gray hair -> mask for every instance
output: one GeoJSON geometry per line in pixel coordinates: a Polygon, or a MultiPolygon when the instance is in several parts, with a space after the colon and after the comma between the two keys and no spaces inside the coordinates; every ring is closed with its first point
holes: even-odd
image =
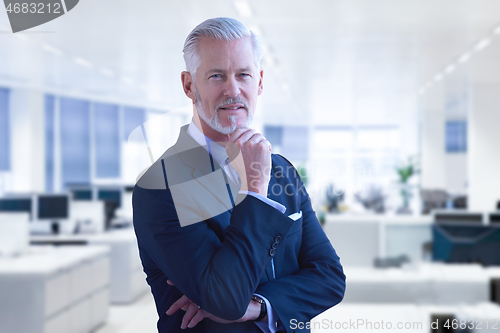
{"type": "Polygon", "coordinates": [[[200,39],[204,37],[212,38],[220,40],[231,41],[241,39],[245,37],[251,37],[254,54],[255,65],[259,70],[261,67],[263,48],[262,43],[258,35],[257,35],[236,19],[222,17],[209,19],[196,26],[187,37],[185,41],[183,50],[186,67],[186,70],[191,73],[194,81],[196,72],[201,63],[201,60],[197,48],[200,39]]]}

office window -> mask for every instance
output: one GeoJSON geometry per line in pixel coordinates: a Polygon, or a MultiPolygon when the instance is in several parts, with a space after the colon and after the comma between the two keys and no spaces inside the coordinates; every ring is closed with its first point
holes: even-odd
{"type": "Polygon", "coordinates": [[[142,125],[145,121],[145,110],[141,108],[129,107],[123,107],[123,137],[124,141],[127,141],[129,136],[135,128],[142,125]]]}
{"type": "Polygon", "coordinates": [[[373,128],[361,128],[356,132],[357,138],[356,136],[357,148],[360,151],[378,151],[385,150],[398,149],[400,140],[399,133],[399,129],[396,127],[382,127],[378,128],[377,127],[373,128]]]}
{"type": "Polygon", "coordinates": [[[282,146],[283,136],[283,127],[281,126],[265,126],[264,129],[264,135],[269,142],[274,146],[272,147],[280,147],[282,146]]]}
{"type": "Polygon", "coordinates": [[[299,126],[284,126],[283,131],[283,137],[282,142],[281,153],[288,159],[298,165],[306,161],[308,157],[308,128],[299,126]]]}
{"type": "Polygon", "coordinates": [[[395,175],[394,167],[398,164],[399,156],[400,132],[398,127],[386,126],[388,127],[381,126],[379,127],[373,127],[359,128],[356,132],[356,149],[354,159],[355,172],[361,177],[377,178],[381,179],[385,177],[389,178],[395,175]]]}
{"type": "Polygon", "coordinates": [[[352,194],[359,193],[370,186],[385,186],[392,183],[397,175],[394,169],[400,158],[400,129],[396,126],[387,125],[358,127],[346,126],[317,126],[311,136],[312,143],[308,171],[314,178],[310,193],[324,191],[326,185],[333,184],[336,191],[352,194]]]}
{"type": "Polygon", "coordinates": [[[54,128],[55,106],[55,97],[52,95],[46,95],[44,100],[45,106],[45,169],[46,179],[45,183],[46,191],[50,193],[54,191],[54,161],[55,139],[54,128]]]}
{"type": "Polygon", "coordinates": [[[264,135],[268,141],[273,145],[273,153],[278,153],[284,156],[293,163],[300,164],[306,161],[308,157],[308,128],[300,126],[264,126],[264,135]]]}
{"type": "Polygon", "coordinates": [[[0,88],[0,171],[10,171],[10,137],[9,114],[9,89],[0,88]]]}
{"type": "Polygon", "coordinates": [[[90,183],[90,125],[89,102],[87,101],[70,98],[60,98],[60,135],[61,157],[62,185],[64,187],[68,184],[86,184],[90,183]]]}
{"type": "Polygon", "coordinates": [[[120,177],[120,151],[119,128],[119,106],[110,104],[96,103],[94,106],[93,114],[94,114],[93,120],[95,155],[95,169],[97,178],[116,178],[120,177]]]}
{"type": "Polygon", "coordinates": [[[446,137],[446,153],[462,153],[467,151],[467,121],[446,121],[446,131],[445,135],[446,137]]]}

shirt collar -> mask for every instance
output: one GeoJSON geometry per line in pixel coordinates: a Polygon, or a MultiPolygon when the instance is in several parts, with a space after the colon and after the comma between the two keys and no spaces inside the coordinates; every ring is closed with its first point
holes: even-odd
{"type": "Polygon", "coordinates": [[[201,132],[199,128],[195,125],[192,119],[188,127],[187,132],[198,144],[206,149],[212,156],[219,165],[224,166],[228,157],[225,149],[226,148],[212,140],[201,132]]]}

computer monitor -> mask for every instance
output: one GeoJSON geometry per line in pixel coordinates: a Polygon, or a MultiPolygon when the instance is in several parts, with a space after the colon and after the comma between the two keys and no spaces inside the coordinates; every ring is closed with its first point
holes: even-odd
{"type": "Polygon", "coordinates": [[[434,211],[434,221],[439,224],[461,224],[461,225],[465,224],[482,225],[483,223],[483,213],[478,213],[462,211],[434,211]]]}
{"type": "Polygon", "coordinates": [[[83,201],[81,200],[90,201],[93,199],[93,193],[92,189],[88,188],[90,189],[72,189],[71,191],[73,200],[78,201],[83,201]]]}
{"type": "Polygon", "coordinates": [[[486,266],[495,265],[500,265],[500,256],[497,254],[500,253],[500,228],[492,226],[480,225],[461,225],[433,224],[433,260],[438,261],[443,261],[449,263],[479,263],[486,266]]]}
{"type": "Polygon", "coordinates": [[[489,221],[490,225],[495,226],[496,226],[500,227],[500,212],[496,212],[494,213],[490,213],[489,216],[489,221]]]}
{"type": "Polygon", "coordinates": [[[85,200],[86,201],[90,201],[94,199],[93,188],[91,185],[79,184],[71,184],[66,186],[67,190],[71,193],[71,196],[72,200],[79,201],[85,200]]]}
{"type": "Polygon", "coordinates": [[[97,188],[97,199],[105,201],[105,228],[106,230],[110,229],[112,221],[116,216],[116,210],[121,207],[122,201],[122,188],[97,188]]]}
{"type": "Polygon", "coordinates": [[[69,219],[69,195],[63,194],[43,194],[37,196],[37,220],[40,222],[47,221],[51,223],[51,233],[58,234],[61,228],[60,223],[69,219]]]}
{"type": "Polygon", "coordinates": [[[37,216],[38,220],[63,220],[68,219],[69,215],[69,199],[68,195],[39,195],[37,203],[38,203],[38,211],[37,216]]]}
{"type": "Polygon", "coordinates": [[[30,216],[30,220],[33,220],[32,207],[32,196],[27,196],[25,197],[4,197],[0,198],[0,212],[27,212],[30,216]]]}
{"type": "Polygon", "coordinates": [[[113,202],[117,204],[117,207],[121,207],[122,193],[122,189],[118,188],[98,188],[97,191],[97,199],[100,200],[113,202]]]}

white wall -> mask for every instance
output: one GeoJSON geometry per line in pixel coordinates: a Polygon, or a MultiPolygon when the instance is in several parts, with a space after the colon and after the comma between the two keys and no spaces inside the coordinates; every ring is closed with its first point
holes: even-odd
{"type": "Polygon", "coordinates": [[[497,200],[500,200],[500,178],[499,174],[500,166],[500,150],[499,146],[500,138],[500,85],[496,84],[479,84],[474,86],[474,98],[473,107],[470,113],[469,122],[469,172],[468,170],[470,184],[469,189],[469,210],[490,211],[495,209],[497,200]]]}
{"type": "Polygon", "coordinates": [[[446,175],[447,171],[446,168],[445,137],[445,123],[444,100],[443,87],[439,84],[423,96],[421,103],[422,116],[421,127],[421,187],[424,189],[446,189],[447,184],[446,175]]]}
{"type": "Polygon", "coordinates": [[[45,149],[44,144],[45,140],[44,129],[44,95],[42,91],[30,89],[12,88],[10,96],[10,117],[11,139],[11,187],[9,190],[17,192],[39,192],[45,190],[45,149]]]}
{"type": "Polygon", "coordinates": [[[468,174],[468,159],[466,153],[456,153],[450,154],[446,154],[446,190],[454,194],[467,194],[468,174]]]}

